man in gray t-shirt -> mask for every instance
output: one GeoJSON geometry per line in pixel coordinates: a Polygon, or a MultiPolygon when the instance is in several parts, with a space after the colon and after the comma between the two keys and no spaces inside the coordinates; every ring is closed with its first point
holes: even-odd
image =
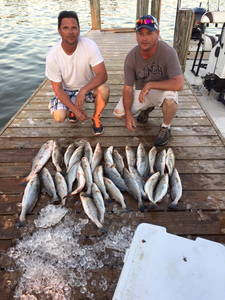
{"type": "Polygon", "coordinates": [[[182,72],[176,51],[163,41],[159,41],[159,33],[157,20],[152,15],[145,15],[136,21],[136,34],[138,45],[133,48],[127,55],[124,65],[124,88],[122,97],[114,110],[114,114],[118,119],[126,118],[126,126],[129,130],[134,131],[136,126],[133,115],[140,111],[136,121],[142,123],[147,121],[149,113],[157,106],[162,108],[163,116],[163,123],[159,131],[155,141],[155,146],[160,146],[165,145],[168,141],[170,133],[170,125],[174,117],[178,107],[178,95],[177,91],[183,90],[183,77],[182,72]]]}

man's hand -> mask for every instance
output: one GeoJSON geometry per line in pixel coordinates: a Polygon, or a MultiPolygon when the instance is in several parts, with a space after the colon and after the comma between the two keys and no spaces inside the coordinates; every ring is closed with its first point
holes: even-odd
{"type": "Polygon", "coordinates": [[[83,121],[88,119],[86,112],[84,110],[80,110],[76,109],[73,111],[76,117],[79,121],[83,121]]]}
{"type": "Polygon", "coordinates": [[[80,90],[77,95],[76,98],[75,103],[75,107],[80,111],[82,111],[84,107],[84,102],[86,95],[86,93],[84,92],[81,91],[83,90],[80,90]]]}
{"type": "Polygon", "coordinates": [[[127,129],[129,129],[131,131],[135,131],[134,127],[136,127],[136,125],[134,119],[132,115],[128,115],[130,116],[126,116],[126,125],[127,129]]]}
{"type": "Polygon", "coordinates": [[[144,99],[145,95],[146,95],[148,94],[151,88],[150,87],[150,83],[147,83],[141,91],[139,95],[139,102],[141,103],[145,102],[145,97],[144,99]]]}

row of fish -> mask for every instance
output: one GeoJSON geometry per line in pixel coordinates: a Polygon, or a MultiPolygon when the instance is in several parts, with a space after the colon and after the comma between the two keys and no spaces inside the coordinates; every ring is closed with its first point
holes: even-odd
{"type": "Polygon", "coordinates": [[[181,199],[182,193],[182,185],[180,177],[178,171],[175,167],[175,156],[173,151],[170,147],[167,151],[165,149],[158,153],[157,154],[157,150],[154,146],[149,152],[150,173],[152,173],[148,179],[145,184],[144,189],[147,194],[148,198],[154,206],[157,202],[161,202],[163,198],[167,193],[170,186],[171,195],[173,202],[168,207],[172,209],[176,209],[178,201],[181,199]],[[156,168],[156,172],[154,171],[156,168]]]}
{"type": "Polygon", "coordinates": [[[171,183],[171,192],[173,200],[170,208],[175,208],[178,201],[178,190],[182,195],[182,189],[179,175],[175,167],[175,158],[172,149],[164,150],[158,154],[155,146],[147,153],[143,144],[140,143],[136,152],[129,146],[125,146],[125,152],[127,164],[127,169],[125,166],[124,160],[117,150],[110,146],[103,152],[100,143],[97,143],[94,151],[87,140],[82,146],[76,147],[75,143],[71,144],[66,150],[64,156],[59,141],[50,140],[43,145],[33,160],[30,174],[20,182],[24,184],[28,183],[25,189],[22,204],[22,211],[16,226],[24,226],[26,219],[26,214],[31,212],[38,198],[41,184],[37,174],[41,171],[41,175],[42,185],[45,191],[52,197],[51,202],[55,202],[60,201],[64,207],[67,197],[80,193],[79,194],[85,212],[88,216],[99,228],[103,228],[105,209],[105,200],[113,199],[120,203],[123,209],[127,209],[122,192],[128,192],[137,200],[139,209],[143,211],[145,207],[141,198],[147,199],[155,205],[162,200],[162,196],[165,191],[165,185],[168,190],[169,176],[171,183]],[[54,181],[48,169],[43,166],[51,158],[56,170],[54,181]],[[63,177],[63,162],[65,165],[66,171],[63,177]],[[77,182],[75,190],[73,188],[75,180],[77,182]],[[145,184],[143,183],[146,176],[148,178],[145,184]],[[164,173],[167,167],[168,173],[164,173]]]}

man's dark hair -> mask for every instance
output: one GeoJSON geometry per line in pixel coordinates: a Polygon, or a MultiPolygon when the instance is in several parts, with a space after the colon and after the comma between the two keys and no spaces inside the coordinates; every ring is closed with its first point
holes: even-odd
{"type": "Polygon", "coordinates": [[[79,21],[77,13],[73,11],[61,11],[58,16],[58,28],[59,30],[62,22],[62,19],[67,18],[73,18],[77,21],[78,25],[79,28],[79,21]]]}

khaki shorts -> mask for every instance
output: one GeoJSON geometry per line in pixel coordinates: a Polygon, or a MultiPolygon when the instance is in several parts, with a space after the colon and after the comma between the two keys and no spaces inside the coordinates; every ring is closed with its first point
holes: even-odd
{"type": "MultiPolygon", "coordinates": [[[[134,115],[140,111],[146,110],[149,107],[161,107],[165,99],[173,99],[178,105],[178,92],[174,91],[165,91],[152,89],[145,97],[145,102],[141,103],[139,102],[138,98],[141,91],[142,90],[134,90],[133,93],[133,103],[131,109],[131,114],[134,115]]],[[[123,99],[121,96],[121,98],[114,110],[114,115],[120,117],[124,115],[125,114],[124,112],[123,99]],[[119,110],[123,112],[119,113],[121,114],[115,113],[115,110],[119,110]]]]}

